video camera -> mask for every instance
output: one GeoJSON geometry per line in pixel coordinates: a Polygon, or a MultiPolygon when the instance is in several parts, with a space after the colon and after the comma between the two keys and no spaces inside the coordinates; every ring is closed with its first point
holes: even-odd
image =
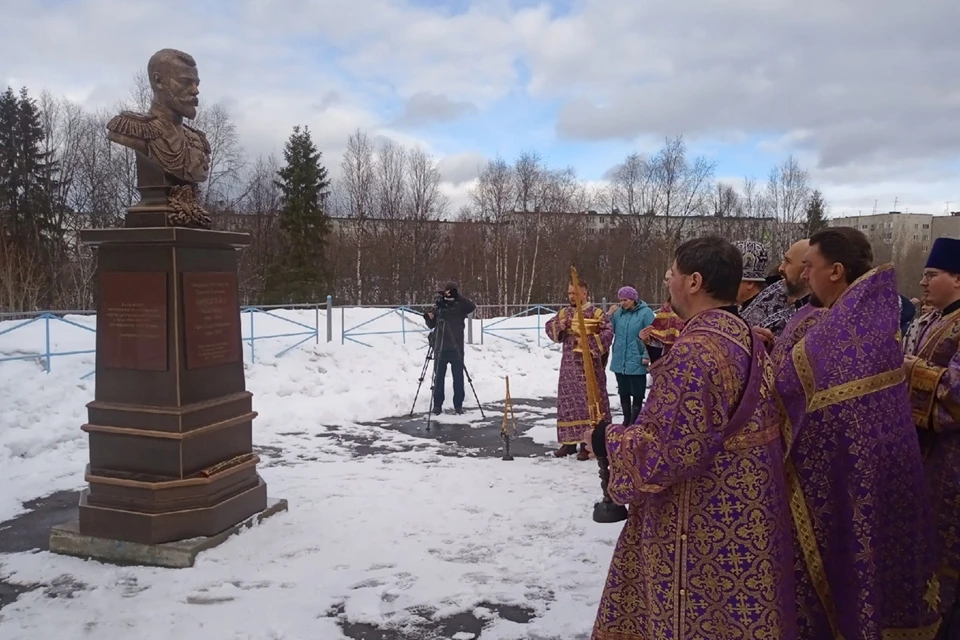
{"type": "Polygon", "coordinates": [[[448,296],[445,291],[437,291],[434,303],[435,307],[439,310],[442,310],[452,308],[456,303],[456,297],[448,296]]]}

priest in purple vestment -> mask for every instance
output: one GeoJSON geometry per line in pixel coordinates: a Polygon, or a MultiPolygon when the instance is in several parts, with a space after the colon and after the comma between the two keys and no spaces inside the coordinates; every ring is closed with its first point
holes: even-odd
{"type": "Polygon", "coordinates": [[[941,555],[940,571],[941,591],[941,608],[945,611],[954,604],[958,595],[956,589],[960,572],[960,239],[938,238],[934,243],[921,280],[926,299],[936,310],[925,324],[918,324],[919,335],[913,340],[905,341],[905,366],[910,388],[910,399],[924,457],[924,462],[937,522],[941,555]]]}
{"type": "Polygon", "coordinates": [[[785,440],[792,444],[786,469],[797,547],[798,617],[802,638],[860,640],[900,638],[932,640],[940,625],[936,540],[920,449],[912,419],[899,339],[899,299],[892,265],[872,268],[872,249],[866,237],[856,229],[835,226],[813,235],[803,263],[815,306],[823,306],[823,312],[808,311],[795,317],[776,346],[777,390],[786,411],[785,440]]]}
{"type": "Polygon", "coordinates": [[[710,237],[688,241],[677,249],[669,290],[675,311],[686,322],[673,347],[649,369],[653,379],[649,397],[634,425],[600,425],[590,433],[590,449],[609,458],[610,472],[609,493],[616,503],[628,505],[629,515],[615,549],[591,640],[797,640],[794,557],[778,408],[775,395],[773,371],[761,340],[739,316],[736,299],[743,268],[741,253],[725,239],[710,237]]]}
{"type": "Polygon", "coordinates": [[[608,316],[601,308],[588,303],[588,288],[585,282],[580,281],[580,290],[576,292],[572,282],[567,289],[570,306],[564,308],[545,324],[545,333],[551,340],[562,344],[562,355],[559,375],[557,405],[557,429],[560,448],[553,454],[561,458],[575,453],[582,462],[590,458],[585,446],[577,447],[583,442],[584,432],[592,428],[583,358],[579,342],[579,328],[576,322],[576,305],[580,305],[583,312],[589,347],[600,392],[600,400],[603,420],[610,421],[611,417],[607,388],[604,357],[613,342],[613,330],[608,316]]]}

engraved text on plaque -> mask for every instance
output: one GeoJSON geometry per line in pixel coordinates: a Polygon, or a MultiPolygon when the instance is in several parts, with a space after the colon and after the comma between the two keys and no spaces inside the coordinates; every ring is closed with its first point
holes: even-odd
{"type": "Polygon", "coordinates": [[[163,272],[122,272],[108,271],[100,273],[100,297],[97,322],[98,342],[97,364],[103,368],[162,371],[167,369],[168,344],[167,339],[167,275],[163,272]]]}
{"type": "Polygon", "coordinates": [[[236,274],[227,272],[186,272],[182,274],[186,357],[186,369],[195,369],[239,362],[242,356],[240,322],[236,274]]]}

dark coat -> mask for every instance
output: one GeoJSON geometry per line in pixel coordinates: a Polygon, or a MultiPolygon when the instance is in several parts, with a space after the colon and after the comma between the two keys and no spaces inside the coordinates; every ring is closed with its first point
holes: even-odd
{"type": "Polygon", "coordinates": [[[429,338],[435,350],[447,352],[455,351],[464,354],[464,327],[467,316],[475,311],[476,305],[466,297],[457,295],[452,304],[442,310],[435,307],[431,310],[434,315],[432,319],[426,312],[423,316],[427,327],[432,330],[429,338]],[[435,334],[439,319],[443,319],[445,330],[442,339],[435,334]]]}

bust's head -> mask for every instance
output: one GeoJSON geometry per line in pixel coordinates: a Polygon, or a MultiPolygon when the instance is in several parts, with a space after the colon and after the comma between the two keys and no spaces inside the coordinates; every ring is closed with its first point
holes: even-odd
{"type": "Polygon", "coordinates": [[[185,119],[194,119],[197,114],[199,87],[199,79],[196,63],[193,57],[186,53],[173,49],[162,49],[154,54],[148,62],[147,71],[154,97],[154,102],[167,108],[185,119]]]}

